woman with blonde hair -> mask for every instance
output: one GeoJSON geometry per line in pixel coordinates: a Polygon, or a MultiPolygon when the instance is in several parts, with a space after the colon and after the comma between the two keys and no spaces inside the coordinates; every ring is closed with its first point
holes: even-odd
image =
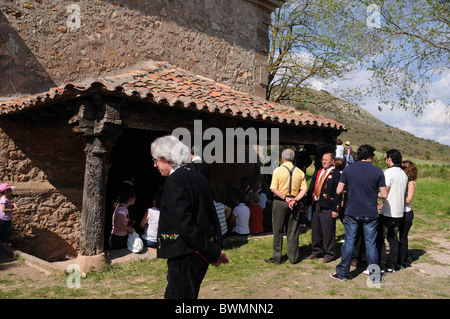
{"type": "Polygon", "coordinates": [[[411,263],[411,259],[408,253],[408,234],[411,227],[414,218],[414,214],[411,203],[415,193],[417,176],[418,171],[416,164],[409,160],[404,160],[406,161],[402,161],[401,166],[408,178],[408,182],[405,197],[405,209],[403,217],[401,219],[399,227],[399,259],[398,264],[403,268],[409,267],[411,263]]]}

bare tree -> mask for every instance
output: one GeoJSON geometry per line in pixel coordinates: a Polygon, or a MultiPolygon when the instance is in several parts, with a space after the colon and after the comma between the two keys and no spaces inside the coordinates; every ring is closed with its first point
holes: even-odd
{"type": "MultiPolygon", "coordinates": [[[[310,86],[312,80],[337,78],[349,72],[356,57],[360,55],[360,51],[355,51],[349,43],[340,39],[347,31],[341,29],[338,34],[327,34],[324,27],[327,22],[327,14],[323,14],[320,8],[314,0],[291,1],[286,2],[283,6],[274,12],[270,33],[271,43],[268,62],[268,71],[269,77],[268,81],[267,98],[276,102],[285,101],[304,101],[304,94],[299,94],[302,88],[310,86]]],[[[305,95],[309,91],[303,90],[305,95]]]]}

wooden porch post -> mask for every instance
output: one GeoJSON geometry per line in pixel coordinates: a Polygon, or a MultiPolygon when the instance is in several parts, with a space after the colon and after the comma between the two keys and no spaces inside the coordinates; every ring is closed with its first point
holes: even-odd
{"type": "Polygon", "coordinates": [[[81,223],[80,254],[88,256],[97,255],[102,253],[104,248],[104,235],[105,201],[105,186],[104,182],[105,172],[105,161],[104,157],[106,152],[103,139],[99,137],[87,137],[86,154],[86,161],[84,182],[81,223]]]}
{"type": "Polygon", "coordinates": [[[121,126],[120,113],[120,105],[112,103],[104,103],[98,95],[93,97],[93,101],[82,101],[77,104],[78,113],[69,120],[69,124],[73,126],[73,131],[79,135],[86,137],[86,159],[82,206],[81,223],[80,254],[86,256],[92,256],[104,253],[105,209],[105,156],[106,152],[105,143],[106,139],[115,137],[120,131],[121,126]]]}

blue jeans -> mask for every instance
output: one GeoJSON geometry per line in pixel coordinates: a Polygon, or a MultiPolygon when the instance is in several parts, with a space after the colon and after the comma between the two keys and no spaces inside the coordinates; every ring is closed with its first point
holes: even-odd
{"type": "Polygon", "coordinates": [[[350,279],[350,269],[357,231],[359,227],[362,227],[366,249],[366,257],[368,265],[378,264],[378,254],[376,244],[378,220],[378,217],[357,217],[345,215],[344,220],[345,240],[341,250],[341,262],[336,267],[336,272],[339,278],[344,279],[350,279]]]}
{"type": "Polygon", "coordinates": [[[157,242],[155,242],[148,240],[143,240],[143,242],[146,247],[157,248],[157,242]]]}

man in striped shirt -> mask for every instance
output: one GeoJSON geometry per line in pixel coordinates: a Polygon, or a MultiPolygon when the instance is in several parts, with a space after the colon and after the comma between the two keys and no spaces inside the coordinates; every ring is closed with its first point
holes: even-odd
{"type": "Polygon", "coordinates": [[[222,203],[214,201],[215,208],[218,216],[219,222],[221,229],[222,236],[224,236],[228,233],[228,229],[226,220],[227,220],[231,213],[231,208],[222,203]]]}

